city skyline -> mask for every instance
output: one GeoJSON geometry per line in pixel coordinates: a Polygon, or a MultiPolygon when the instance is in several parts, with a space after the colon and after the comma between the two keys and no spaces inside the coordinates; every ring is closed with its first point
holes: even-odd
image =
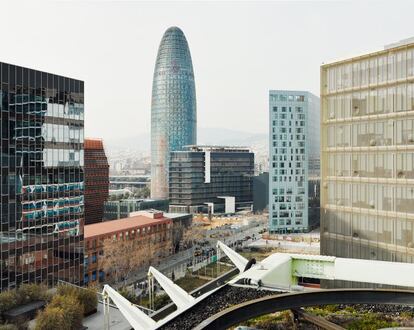
{"type": "Polygon", "coordinates": [[[398,16],[392,14],[391,6],[383,3],[322,3],[318,2],[268,3],[255,2],[235,4],[202,3],[190,4],[174,3],[156,4],[126,2],[76,2],[50,3],[46,6],[40,2],[28,3],[22,8],[11,2],[6,2],[8,15],[1,20],[0,27],[7,29],[16,18],[23,23],[14,29],[14,33],[3,35],[3,43],[9,45],[2,51],[2,61],[58,73],[62,75],[79,77],[85,81],[87,94],[85,100],[88,109],[85,128],[86,136],[108,139],[132,136],[137,132],[150,132],[150,110],[153,67],[160,36],[169,26],[178,26],[184,30],[191,45],[198,88],[198,118],[203,127],[225,127],[232,118],[235,122],[234,127],[242,131],[257,133],[267,133],[267,93],[269,89],[303,89],[319,95],[319,66],[330,59],[353,56],[411,36],[409,13],[414,7],[411,3],[401,2],[398,16]],[[59,40],[51,51],[40,38],[39,30],[47,30],[49,40],[59,40]],[[356,25],[347,24],[345,20],[351,13],[356,20],[367,22],[363,31],[356,25]],[[36,20],[37,29],[31,29],[35,18],[42,14],[48,17],[48,21],[36,20]],[[28,46],[31,50],[31,56],[27,56],[24,51],[28,46]],[[46,28],[51,24],[60,28],[55,30],[46,28]],[[68,24],[75,16],[77,25],[68,24]],[[232,18],[232,25],[227,24],[230,14],[232,18]],[[304,49],[312,49],[307,53],[304,59],[304,49]],[[368,15],[374,10],[377,15],[368,15]],[[214,14],[214,25],[210,22],[214,14]],[[379,28],[377,22],[383,22],[379,28]]]}

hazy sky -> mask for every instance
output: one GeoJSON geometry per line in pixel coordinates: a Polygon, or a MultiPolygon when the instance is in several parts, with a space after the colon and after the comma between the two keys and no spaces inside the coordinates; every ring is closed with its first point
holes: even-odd
{"type": "Polygon", "coordinates": [[[52,2],[40,1],[14,2],[0,1],[0,61],[12,63],[84,80],[86,88],[85,126],[87,136],[107,139],[131,136],[150,131],[150,114],[152,77],[158,46],[164,31],[171,25],[179,26],[186,34],[192,56],[196,82],[198,127],[220,127],[253,132],[267,132],[268,89],[304,89],[319,95],[319,65],[324,62],[382,48],[386,44],[414,36],[413,12],[414,3],[393,1],[383,2],[368,1],[342,2],[186,2],[130,2],[118,1],[106,2],[92,1],[52,2]]]}

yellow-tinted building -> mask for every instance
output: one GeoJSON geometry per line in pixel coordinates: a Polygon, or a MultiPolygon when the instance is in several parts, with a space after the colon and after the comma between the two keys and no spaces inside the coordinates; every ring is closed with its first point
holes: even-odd
{"type": "Polygon", "coordinates": [[[333,256],[405,262],[414,262],[414,39],[387,46],[383,50],[344,60],[322,65],[321,71],[321,253],[333,256]]]}

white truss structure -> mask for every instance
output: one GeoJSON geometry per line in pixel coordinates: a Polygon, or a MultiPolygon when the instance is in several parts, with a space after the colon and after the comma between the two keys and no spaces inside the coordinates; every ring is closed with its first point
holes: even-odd
{"type": "MultiPolygon", "coordinates": [[[[408,287],[414,287],[414,264],[371,260],[340,258],[328,256],[322,256],[282,253],[276,253],[253,265],[245,271],[248,260],[218,240],[217,245],[217,253],[220,250],[226,254],[239,270],[240,274],[230,281],[229,285],[248,287],[261,287],[267,289],[285,291],[294,291],[305,288],[298,286],[298,278],[303,277],[319,279],[355,281],[359,282],[408,287]]],[[[106,329],[109,329],[109,300],[110,298],[133,328],[137,330],[155,330],[196,304],[220,288],[215,289],[195,298],[186,292],[164,275],[154,268],[150,266],[148,274],[156,279],[177,307],[176,311],[159,321],[154,320],[108,285],[104,286],[103,293],[105,304],[104,310],[106,329]]]]}

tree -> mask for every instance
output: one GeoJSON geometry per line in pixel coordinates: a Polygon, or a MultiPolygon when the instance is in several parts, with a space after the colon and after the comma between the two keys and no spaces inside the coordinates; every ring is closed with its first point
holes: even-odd
{"type": "Polygon", "coordinates": [[[190,247],[194,246],[197,241],[204,240],[205,238],[205,230],[202,226],[193,224],[185,230],[184,229],[183,238],[183,242],[187,247],[189,246],[190,247]]]}
{"type": "Polygon", "coordinates": [[[156,247],[151,236],[151,238],[141,239],[143,240],[133,239],[129,240],[123,239],[118,240],[106,239],[103,243],[103,256],[99,258],[99,267],[117,283],[121,281],[126,282],[132,272],[145,265],[151,264],[155,258],[156,247]]]}

